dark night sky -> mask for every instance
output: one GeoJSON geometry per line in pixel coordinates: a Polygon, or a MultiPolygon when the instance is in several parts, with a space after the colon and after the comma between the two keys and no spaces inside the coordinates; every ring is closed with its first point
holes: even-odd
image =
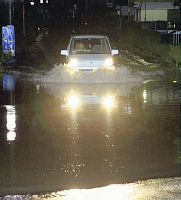
{"type": "MultiPolygon", "coordinates": [[[[104,9],[106,9],[106,4],[107,0],[52,0],[48,0],[49,3],[40,4],[40,0],[34,0],[35,4],[34,6],[31,6],[30,3],[31,0],[24,0],[25,4],[25,10],[26,20],[30,23],[34,24],[37,23],[36,25],[41,22],[33,20],[36,19],[40,20],[42,11],[43,8],[43,13],[44,21],[48,21],[49,20],[48,24],[56,23],[56,21],[60,21],[61,18],[65,19],[68,15],[70,20],[72,17],[73,9],[73,5],[75,4],[77,5],[77,9],[75,11],[75,19],[73,20],[82,20],[80,19],[84,14],[84,19],[86,15],[86,8],[85,3],[86,1],[88,2],[87,11],[87,16],[100,16],[99,10],[104,9]]],[[[14,23],[20,26],[21,26],[22,20],[22,0],[10,0],[14,3],[12,3],[13,7],[12,17],[14,21],[12,22],[14,23]]],[[[8,20],[9,16],[8,11],[8,0],[0,0],[0,26],[8,24],[8,20]]],[[[114,0],[114,4],[119,4],[125,5],[127,4],[127,0],[114,0]]],[[[46,0],[43,1],[46,2],[46,0]]]]}

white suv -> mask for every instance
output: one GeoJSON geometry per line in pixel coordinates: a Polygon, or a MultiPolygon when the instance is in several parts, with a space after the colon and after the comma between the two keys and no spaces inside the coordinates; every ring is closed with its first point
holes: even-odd
{"type": "Polygon", "coordinates": [[[65,66],[69,68],[70,69],[78,71],[81,70],[89,70],[91,71],[102,68],[109,69],[114,69],[114,65],[113,56],[114,55],[118,54],[118,50],[114,49],[115,50],[112,50],[108,39],[106,36],[100,35],[76,35],[72,36],[68,45],[67,50],[61,50],[61,55],[65,55],[66,57],[66,62],[65,66]]]}

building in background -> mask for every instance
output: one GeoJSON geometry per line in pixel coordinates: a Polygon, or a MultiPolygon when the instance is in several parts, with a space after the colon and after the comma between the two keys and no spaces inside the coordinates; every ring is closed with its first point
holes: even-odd
{"type": "Polygon", "coordinates": [[[173,2],[134,2],[133,11],[134,9],[134,20],[137,22],[146,22],[165,21],[176,21],[176,17],[177,19],[178,17],[179,6],[174,4],[173,2]]]}

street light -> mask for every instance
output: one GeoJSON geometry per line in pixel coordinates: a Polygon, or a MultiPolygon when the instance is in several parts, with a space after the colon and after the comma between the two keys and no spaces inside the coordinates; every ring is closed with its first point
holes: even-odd
{"type": "Polygon", "coordinates": [[[34,1],[31,1],[30,4],[32,6],[34,6],[34,1]]]}
{"type": "MultiPolygon", "coordinates": [[[[22,0],[23,5],[22,9],[22,13],[23,25],[23,37],[27,36],[26,35],[26,25],[25,12],[25,0],[22,0]]],[[[32,5],[33,7],[35,2],[32,0],[30,2],[31,7],[32,5]]]]}

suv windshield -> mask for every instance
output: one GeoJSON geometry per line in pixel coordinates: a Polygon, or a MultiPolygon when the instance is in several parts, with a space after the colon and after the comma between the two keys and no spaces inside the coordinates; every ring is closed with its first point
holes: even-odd
{"type": "Polygon", "coordinates": [[[70,45],[70,53],[73,54],[110,54],[110,47],[107,39],[105,38],[73,38],[70,45]]]}

